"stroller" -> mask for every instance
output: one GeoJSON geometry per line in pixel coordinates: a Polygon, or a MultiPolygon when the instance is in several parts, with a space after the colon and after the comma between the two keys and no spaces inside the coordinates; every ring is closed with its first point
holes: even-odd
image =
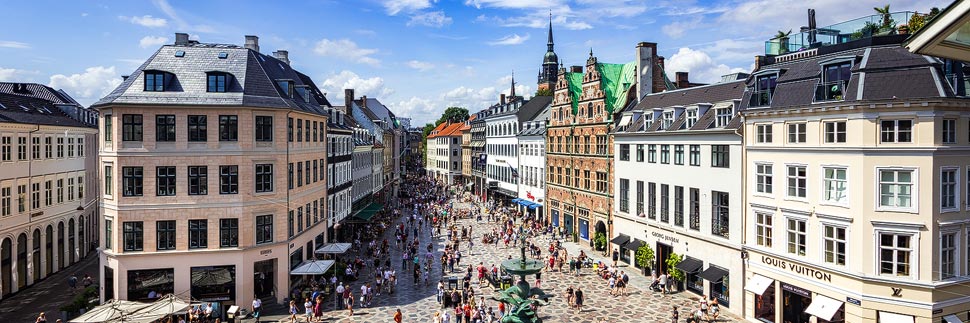
{"type": "Polygon", "coordinates": [[[660,287],[660,283],[659,279],[654,279],[650,285],[649,284],[649,289],[654,292],[658,292],[662,291],[660,287]]]}

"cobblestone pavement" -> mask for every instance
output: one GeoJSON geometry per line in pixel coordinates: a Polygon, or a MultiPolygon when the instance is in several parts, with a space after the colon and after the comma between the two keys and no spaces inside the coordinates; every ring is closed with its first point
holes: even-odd
{"type": "Polygon", "coordinates": [[[20,292],[0,301],[0,322],[27,322],[35,320],[40,312],[45,312],[49,322],[54,322],[57,318],[62,318],[58,308],[71,301],[77,295],[70,291],[67,281],[71,274],[76,274],[80,281],[86,272],[97,280],[98,257],[97,252],[91,252],[88,256],[71,266],[61,270],[20,292]]]}
{"type": "MultiPolygon", "coordinates": [[[[554,295],[547,306],[542,307],[539,312],[544,322],[596,323],[605,322],[671,322],[672,305],[679,305],[681,309],[681,322],[685,321],[688,311],[696,306],[696,296],[686,293],[664,295],[647,291],[647,279],[631,272],[631,285],[626,296],[609,296],[606,282],[592,273],[590,268],[580,276],[547,271],[542,276],[541,288],[549,294],[554,295]],[[578,313],[567,306],[563,294],[568,285],[580,288],[584,291],[587,299],[584,309],[578,313]]],[[[440,273],[438,262],[444,243],[443,239],[435,239],[436,252],[431,284],[414,286],[410,275],[402,274],[396,294],[375,296],[371,307],[355,308],[353,317],[345,310],[336,311],[332,310],[325,313],[325,322],[347,323],[352,322],[392,322],[394,311],[399,308],[404,314],[404,322],[431,322],[434,312],[442,310],[435,297],[435,273],[440,273]]],[[[477,222],[471,219],[462,219],[457,225],[473,226],[474,249],[469,253],[467,241],[461,244],[462,257],[461,264],[465,266],[482,262],[488,267],[497,264],[511,256],[518,257],[519,249],[513,247],[505,248],[504,244],[483,246],[481,242],[481,235],[497,225],[493,223],[477,222]]],[[[475,287],[476,297],[485,296],[489,306],[498,306],[490,297],[495,291],[490,287],[475,287]]],[[[724,312],[717,322],[740,322],[737,317],[724,312]]],[[[394,265],[400,274],[400,252],[391,247],[394,265]]],[[[568,243],[564,245],[570,255],[576,255],[580,247],[568,243]]],[[[426,230],[421,233],[423,246],[429,238],[426,230]]],[[[457,208],[470,208],[470,203],[456,203],[457,208]]],[[[548,240],[539,237],[537,243],[548,246],[548,240]]],[[[356,293],[364,281],[353,284],[356,293]]],[[[280,317],[282,322],[289,322],[288,318],[280,317]]],[[[534,277],[529,277],[529,282],[534,284],[534,277]]],[[[389,235],[394,233],[388,229],[389,235]]],[[[463,273],[455,273],[456,277],[463,273]]]]}

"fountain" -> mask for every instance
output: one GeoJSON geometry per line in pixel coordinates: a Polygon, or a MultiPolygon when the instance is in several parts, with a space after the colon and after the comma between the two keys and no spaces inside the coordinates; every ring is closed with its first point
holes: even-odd
{"type": "Polygon", "coordinates": [[[526,246],[525,245],[526,239],[522,233],[520,227],[520,245],[521,259],[510,259],[502,262],[501,267],[508,273],[512,275],[518,275],[520,278],[516,284],[504,290],[498,292],[494,299],[512,305],[511,311],[501,319],[501,323],[540,323],[541,321],[536,312],[532,308],[533,305],[538,306],[545,306],[547,296],[538,288],[531,288],[525,276],[537,273],[543,269],[544,263],[540,261],[527,259],[525,253],[526,246]]]}

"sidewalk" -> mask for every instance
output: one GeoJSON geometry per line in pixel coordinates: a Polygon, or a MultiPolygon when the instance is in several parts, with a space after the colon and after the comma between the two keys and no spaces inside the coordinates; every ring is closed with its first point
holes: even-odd
{"type": "Polygon", "coordinates": [[[59,308],[72,300],[76,295],[70,291],[67,281],[72,274],[76,274],[79,280],[78,286],[85,273],[89,274],[97,283],[98,271],[98,255],[96,251],[92,251],[83,259],[73,265],[51,275],[19,292],[0,301],[0,322],[22,322],[35,320],[40,312],[45,312],[49,322],[53,322],[57,319],[62,319],[59,308]]]}

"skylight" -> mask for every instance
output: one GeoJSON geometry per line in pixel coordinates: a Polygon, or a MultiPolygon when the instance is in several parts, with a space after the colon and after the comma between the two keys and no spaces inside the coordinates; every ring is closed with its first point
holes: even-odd
{"type": "Polygon", "coordinates": [[[8,108],[1,103],[0,104],[0,109],[6,109],[8,108]]]}
{"type": "Polygon", "coordinates": [[[219,59],[224,59],[228,58],[228,53],[224,52],[220,52],[218,56],[219,59]]]}
{"type": "Polygon", "coordinates": [[[185,51],[180,50],[175,52],[175,57],[184,57],[185,53],[185,51]]]}

